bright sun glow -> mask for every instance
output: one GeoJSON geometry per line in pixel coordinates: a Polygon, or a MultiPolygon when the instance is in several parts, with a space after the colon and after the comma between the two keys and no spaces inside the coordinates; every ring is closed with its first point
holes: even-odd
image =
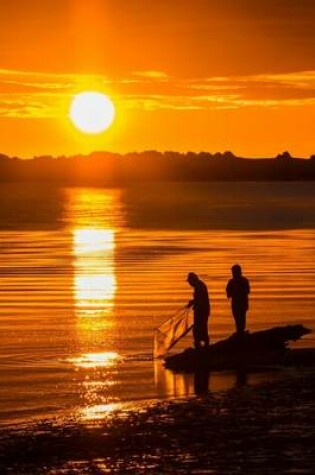
{"type": "Polygon", "coordinates": [[[95,134],[103,132],[112,124],[115,114],[115,109],[113,104],[109,97],[104,94],[97,92],[83,92],[75,96],[70,107],[70,117],[75,126],[80,130],[86,133],[95,134]]]}
{"type": "Polygon", "coordinates": [[[111,229],[105,229],[85,228],[80,229],[76,229],[73,231],[74,239],[74,249],[75,255],[79,255],[83,254],[100,252],[105,251],[112,251],[115,246],[115,232],[111,229]]]}

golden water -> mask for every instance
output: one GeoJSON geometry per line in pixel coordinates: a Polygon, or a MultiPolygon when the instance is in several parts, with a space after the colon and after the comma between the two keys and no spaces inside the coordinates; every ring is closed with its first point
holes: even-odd
{"type": "MultiPolygon", "coordinates": [[[[193,376],[173,375],[151,359],[153,329],[189,300],[192,293],[185,280],[189,271],[197,272],[208,285],[212,306],[210,333],[212,342],[227,336],[235,330],[224,291],[232,263],[239,262],[251,283],[252,291],[247,328],[255,330],[286,323],[302,323],[311,328],[315,328],[315,265],[314,261],[315,235],[315,201],[312,184],[287,184],[249,183],[245,184],[168,184],[135,186],[127,189],[44,188],[39,186],[2,185],[0,196],[1,287],[0,292],[0,363],[1,381],[0,396],[1,422],[29,421],[36,418],[72,414],[84,420],[93,420],[105,417],[123,404],[132,404],[145,399],[183,396],[194,392],[193,376]]],[[[213,374],[209,381],[210,390],[218,390],[239,383],[237,376],[232,374],[213,374]]],[[[314,340],[311,334],[299,345],[314,346],[314,340]]]]}

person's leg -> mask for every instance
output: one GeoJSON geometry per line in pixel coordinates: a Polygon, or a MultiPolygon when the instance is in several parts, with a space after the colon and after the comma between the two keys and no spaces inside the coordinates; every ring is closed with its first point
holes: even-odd
{"type": "Polygon", "coordinates": [[[195,349],[200,349],[201,347],[200,333],[196,327],[194,325],[193,331],[194,343],[195,349]]]}
{"type": "Polygon", "coordinates": [[[194,344],[196,350],[202,349],[201,348],[201,340],[199,339],[195,339],[194,344]]]}
{"type": "Polygon", "coordinates": [[[239,312],[239,331],[241,332],[245,332],[246,326],[246,311],[247,310],[243,309],[239,312]]]}
{"type": "Polygon", "coordinates": [[[204,347],[208,347],[209,345],[208,325],[208,321],[207,317],[203,317],[199,323],[198,326],[198,328],[199,344],[201,348],[201,342],[204,343],[204,347]]]}
{"type": "Polygon", "coordinates": [[[245,331],[246,325],[246,310],[242,308],[237,307],[233,307],[232,309],[234,320],[235,321],[236,333],[242,333],[245,331]]]}
{"type": "Polygon", "coordinates": [[[208,325],[208,321],[205,321],[203,331],[203,340],[205,344],[205,347],[208,347],[210,342],[209,341],[208,325]]]}
{"type": "Polygon", "coordinates": [[[241,332],[239,330],[239,313],[237,308],[233,307],[232,308],[232,312],[235,323],[236,333],[237,333],[241,332]]]}
{"type": "Polygon", "coordinates": [[[243,314],[242,310],[238,309],[234,312],[235,323],[236,329],[236,333],[243,333],[244,329],[244,321],[243,314]]]}

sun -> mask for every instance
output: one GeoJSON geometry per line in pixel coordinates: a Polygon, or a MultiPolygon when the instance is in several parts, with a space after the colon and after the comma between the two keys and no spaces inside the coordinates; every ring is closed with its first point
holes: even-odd
{"type": "Polygon", "coordinates": [[[109,128],[113,121],[115,116],[115,108],[113,103],[108,96],[99,92],[88,91],[77,94],[73,99],[70,108],[70,118],[76,127],[83,132],[89,134],[97,134],[102,132],[109,128]]]}

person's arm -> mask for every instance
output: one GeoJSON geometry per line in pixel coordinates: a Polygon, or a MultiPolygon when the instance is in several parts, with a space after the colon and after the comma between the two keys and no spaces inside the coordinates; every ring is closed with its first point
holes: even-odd
{"type": "Polygon", "coordinates": [[[194,299],[192,299],[187,303],[186,308],[190,308],[193,307],[194,303],[194,299]]]}
{"type": "Polygon", "coordinates": [[[247,287],[247,294],[250,294],[251,293],[250,284],[248,279],[246,279],[247,287]]]}
{"type": "Polygon", "coordinates": [[[231,282],[232,281],[229,281],[226,288],[226,294],[228,299],[230,299],[232,297],[231,282]]]}

